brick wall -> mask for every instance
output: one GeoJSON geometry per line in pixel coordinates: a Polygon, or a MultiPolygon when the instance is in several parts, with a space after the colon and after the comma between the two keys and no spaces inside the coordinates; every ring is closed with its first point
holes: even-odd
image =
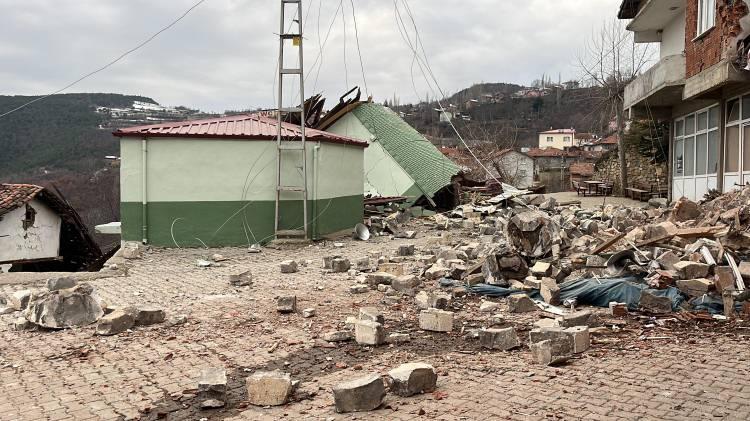
{"type": "Polygon", "coordinates": [[[735,39],[742,31],[739,19],[748,14],[748,6],[744,0],[716,0],[717,7],[716,14],[716,25],[700,38],[694,41],[697,35],[698,0],[688,0],[686,11],[686,33],[685,48],[687,78],[691,77],[716,64],[729,55],[736,48],[735,39]]]}
{"type": "MultiPolygon", "coordinates": [[[[668,185],[667,172],[667,163],[652,163],[652,157],[643,156],[635,146],[628,146],[626,150],[626,161],[628,172],[628,182],[630,187],[639,187],[645,189],[649,189],[653,186],[665,187],[668,185]]],[[[613,183],[615,193],[622,192],[620,180],[620,167],[617,152],[612,152],[606,156],[596,164],[595,173],[592,179],[605,181],[613,183]]]]}

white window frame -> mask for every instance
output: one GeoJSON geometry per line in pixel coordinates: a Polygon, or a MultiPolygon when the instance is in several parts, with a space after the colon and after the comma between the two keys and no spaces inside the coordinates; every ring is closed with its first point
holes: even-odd
{"type": "Polygon", "coordinates": [[[554,143],[554,137],[552,136],[547,136],[546,140],[548,144],[549,143],[554,143]]]}
{"type": "Polygon", "coordinates": [[[715,26],[716,14],[716,0],[697,0],[698,4],[697,25],[697,37],[701,36],[707,32],[715,26]]]}
{"type": "Polygon", "coordinates": [[[564,136],[563,139],[564,142],[570,142],[571,139],[570,136],[564,136]]]}
{"type": "MultiPolygon", "coordinates": [[[[711,127],[710,115],[713,108],[718,114],[719,119],[720,117],[720,104],[714,104],[689,114],[687,114],[675,119],[672,125],[673,129],[673,156],[670,158],[672,166],[672,183],[682,183],[683,188],[691,180],[696,184],[698,179],[705,179],[705,182],[710,185],[709,180],[717,179],[719,172],[719,167],[724,168],[724,163],[721,159],[721,149],[724,145],[721,141],[721,135],[720,128],[723,123],[721,120],[718,121],[716,127],[711,127]],[[706,170],[704,174],[697,174],[698,144],[698,137],[702,135],[706,136],[706,147],[710,147],[710,141],[711,133],[715,133],[717,137],[716,154],[717,162],[715,168],[709,168],[709,164],[708,159],[710,154],[707,148],[704,159],[706,160],[705,166],[706,170]],[[686,167],[684,147],[686,139],[692,139],[692,175],[685,175],[684,171],[686,167]],[[675,175],[677,162],[675,160],[678,153],[677,148],[677,142],[681,142],[682,152],[682,175],[679,176],[675,175]],[[706,113],[706,129],[698,130],[698,123],[699,115],[706,113]],[[692,117],[693,121],[693,134],[687,134],[686,120],[692,117]],[[682,123],[682,135],[678,136],[676,129],[678,123],[682,123]]],[[[687,197],[697,200],[700,197],[693,197],[696,188],[694,183],[692,194],[687,194],[687,197]]],[[[683,191],[682,193],[691,193],[683,191]]]]}

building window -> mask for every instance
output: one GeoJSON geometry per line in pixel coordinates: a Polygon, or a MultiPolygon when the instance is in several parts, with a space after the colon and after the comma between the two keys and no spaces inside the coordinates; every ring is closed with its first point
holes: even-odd
{"type": "MultiPolygon", "coordinates": [[[[742,181],[734,181],[742,184],[749,179],[747,172],[750,171],[750,95],[745,96],[727,101],[726,110],[725,157],[724,168],[725,174],[735,175],[739,178],[741,174],[742,181]]],[[[718,116],[711,116],[710,120],[718,119],[718,116]]],[[[727,190],[731,188],[731,185],[724,185],[727,190]]]]}
{"type": "Polygon", "coordinates": [[[554,138],[550,136],[551,137],[547,137],[547,143],[552,143],[554,142],[554,138]]]}
{"type": "Polygon", "coordinates": [[[563,142],[570,142],[570,138],[569,136],[565,136],[563,140],[565,141],[563,142]]]}
{"type": "Polygon", "coordinates": [[[716,0],[698,0],[698,4],[697,35],[699,36],[706,32],[715,26],[715,20],[716,0]]]}
{"type": "Polygon", "coordinates": [[[35,222],[36,210],[32,207],[26,203],[24,219],[22,221],[22,226],[24,230],[28,230],[33,226],[35,222]]]}
{"type": "MultiPolygon", "coordinates": [[[[688,115],[676,120],[674,128],[673,173],[674,178],[687,177],[703,177],[716,174],[718,170],[719,142],[719,106],[714,106],[688,115]]],[[[730,152],[729,145],[726,152],[730,152]]]]}

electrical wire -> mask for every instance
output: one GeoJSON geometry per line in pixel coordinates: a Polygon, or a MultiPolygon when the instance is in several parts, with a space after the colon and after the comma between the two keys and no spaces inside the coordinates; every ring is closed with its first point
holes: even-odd
{"type": "Polygon", "coordinates": [[[366,94],[369,95],[369,89],[367,83],[365,72],[358,34],[358,26],[357,22],[355,9],[354,0],[351,0],[352,15],[353,19],[355,33],[355,37],[358,55],[361,70],[366,94]]]}
{"type": "Polygon", "coordinates": [[[105,70],[118,62],[127,56],[141,48],[178,23],[196,8],[207,0],[199,0],[176,19],[137,45],[103,66],[82,76],[69,84],[49,94],[39,97],[0,115],[0,119],[35,103],[60,93],[88,78],[96,74],[105,70]]]}

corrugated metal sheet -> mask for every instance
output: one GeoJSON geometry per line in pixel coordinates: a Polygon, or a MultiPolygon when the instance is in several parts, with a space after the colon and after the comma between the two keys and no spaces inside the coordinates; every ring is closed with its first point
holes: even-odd
{"type": "MultiPolygon", "coordinates": [[[[205,138],[220,138],[258,140],[276,140],[278,123],[276,119],[256,114],[244,114],[218,118],[157,124],[119,129],[112,133],[116,137],[182,137],[205,138]]],[[[305,133],[308,140],[352,145],[366,147],[367,143],[362,141],[314,129],[306,129],[305,133]]],[[[298,140],[301,133],[300,126],[282,122],[282,136],[290,140],[298,140]]]]}
{"type": "Polygon", "coordinates": [[[442,188],[451,184],[452,177],[458,174],[460,168],[447,158],[428,140],[391,110],[381,105],[372,103],[362,103],[352,112],[368,130],[376,136],[376,140],[413,179],[424,194],[431,198],[442,188]]]}

